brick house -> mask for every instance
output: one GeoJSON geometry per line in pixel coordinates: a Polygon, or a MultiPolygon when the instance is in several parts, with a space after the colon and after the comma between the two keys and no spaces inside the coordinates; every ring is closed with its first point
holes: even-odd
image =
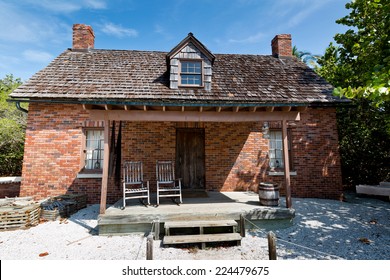
{"type": "Polygon", "coordinates": [[[126,160],[141,160],[144,164],[145,177],[151,180],[151,189],[155,188],[155,161],[168,159],[176,162],[176,173],[183,178],[183,188],[188,190],[227,191],[257,190],[259,182],[268,181],[283,184],[282,193],[298,197],[336,198],[342,193],[341,173],[336,122],[336,108],[347,101],[332,96],[333,87],[292,55],[291,36],[287,34],[277,35],[272,41],[272,55],[213,54],[191,33],[169,52],[94,49],[94,32],[90,26],[76,23],[73,27],[73,45],[11,94],[14,102],[29,102],[22,180],[20,195],[40,198],[68,193],[86,193],[89,203],[113,203],[122,196],[118,180],[121,164],[126,160]]]}

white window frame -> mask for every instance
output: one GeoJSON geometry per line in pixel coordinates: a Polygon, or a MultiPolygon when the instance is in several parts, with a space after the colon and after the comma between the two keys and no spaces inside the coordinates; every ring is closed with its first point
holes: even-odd
{"type": "Polygon", "coordinates": [[[203,68],[204,70],[203,60],[193,59],[181,59],[179,65],[180,63],[179,70],[179,86],[184,87],[203,87],[204,85],[204,73],[203,68]],[[200,73],[184,72],[182,67],[184,63],[200,63],[200,73]],[[187,75],[192,75],[199,76],[200,78],[200,84],[183,84],[182,81],[182,77],[187,75]]]}
{"type": "MultiPolygon", "coordinates": [[[[282,130],[280,129],[271,129],[269,132],[269,153],[268,151],[269,159],[269,167],[270,171],[280,171],[284,170],[284,166],[283,143],[283,139],[282,130]]],[[[287,134],[288,144],[288,153],[290,166],[290,170],[293,170],[292,161],[291,147],[290,142],[290,133],[288,130],[287,134]]]]}
{"type": "Polygon", "coordinates": [[[82,168],[83,171],[92,172],[102,172],[103,165],[104,159],[104,129],[99,129],[93,128],[95,129],[84,129],[83,146],[82,168]]]}

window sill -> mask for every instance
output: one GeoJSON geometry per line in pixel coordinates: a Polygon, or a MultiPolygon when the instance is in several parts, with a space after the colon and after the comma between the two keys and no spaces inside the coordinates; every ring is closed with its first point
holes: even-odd
{"type": "MultiPolygon", "coordinates": [[[[282,171],[269,171],[266,173],[270,176],[284,176],[284,172],[282,171]]],[[[290,171],[290,176],[297,176],[297,172],[295,171],[290,171]]]]}
{"type": "Polygon", "coordinates": [[[204,87],[203,83],[202,85],[194,85],[188,84],[190,85],[183,84],[179,84],[178,87],[181,88],[193,88],[191,89],[196,88],[204,88],[204,87]]]}
{"type": "Polygon", "coordinates": [[[96,179],[102,178],[102,173],[78,173],[77,176],[77,178],[82,179],[89,179],[98,178],[96,179]]]}

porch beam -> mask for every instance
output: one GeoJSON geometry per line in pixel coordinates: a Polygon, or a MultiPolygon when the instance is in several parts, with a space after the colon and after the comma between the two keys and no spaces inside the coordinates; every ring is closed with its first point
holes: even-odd
{"type": "Polygon", "coordinates": [[[297,109],[297,111],[302,112],[303,112],[307,111],[308,107],[306,106],[298,106],[297,109]]]}
{"type": "Polygon", "coordinates": [[[82,104],[83,109],[86,110],[91,110],[92,109],[92,105],[88,104],[82,104]]]}
{"type": "Polygon", "coordinates": [[[291,111],[291,108],[293,107],[289,106],[284,106],[286,107],[282,107],[282,111],[288,111],[286,112],[291,111]]]}
{"type": "Polygon", "coordinates": [[[218,106],[216,110],[218,113],[221,112],[221,108],[222,109],[220,105],[219,108],[218,106]]]}
{"type": "Polygon", "coordinates": [[[91,120],[106,120],[106,119],[118,121],[120,120],[125,121],[144,121],[159,122],[163,121],[182,122],[243,122],[266,121],[279,121],[283,120],[290,121],[300,121],[300,113],[296,111],[282,112],[283,111],[267,112],[245,112],[241,111],[236,113],[230,112],[207,112],[187,111],[183,112],[177,111],[135,111],[113,110],[104,111],[102,110],[89,110],[91,120]]]}
{"type": "Polygon", "coordinates": [[[203,107],[201,105],[199,108],[199,112],[202,112],[203,111],[203,107]]]}
{"type": "Polygon", "coordinates": [[[124,105],[124,108],[127,112],[129,109],[127,105],[124,105]]]}
{"type": "Polygon", "coordinates": [[[257,108],[258,107],[253,107],[249,110],[252,112],[256,112],[257,108]]]}
{"type": "Polygon", "coordinates": [[[235,113],[239,112],[239,108],[241,107],[237,106],[233,108],[235,109],[233,110],[235,113]]]}
{"type": "Polygon", "coordinates": [[[274,107],[272,106],[270,107],[266,107],[266,111],[269,112],[273,112],[274,111],[274,107]]]}
{"type": "Polygon", "coordinates": [[[100,213],[100,214],[104,214],[106,209],[107,194],[108,182],[109,157],[109,134],[110,122],[107,117],[104,121],[104,150],[103,171],[102,177],[101,192],[100,213]]]}
{"type": "Polygon", "coordinates": [[[290,168],[288,148],[287,124],[287,120],[282,120],[282,129],[283,145],[283,149],[284,169],[285,184],[286,192],[286,207],[288,208],[292,208],[291,193],[291,187],[290,172],[290,168]]]}

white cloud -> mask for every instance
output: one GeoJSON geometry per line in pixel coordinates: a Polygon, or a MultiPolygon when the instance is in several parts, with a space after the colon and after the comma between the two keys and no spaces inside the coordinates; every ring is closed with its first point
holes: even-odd
{"type": "Polygon", "coordinates": [[[257,33],[244,38],[238,39],[229,39],[228,41],[231,43],[256,43],[261,42],[265,35],[264,33],[260,32],[257,33]]]}
{"type": "Polygon", "coordinates": [[[53,58],[53,55],[47,52],[34,50],[28,49],[30,50],[25,50],[23,53],[23,57],[27,60],[29,61],[42,63],[46,63],[50,62],[53,58]]]}
{"type": "Polygon", "coordinates": [[[49,42],[62,42],[67,36],[69,27],[61,22],[59,19],[48,16],[42,16],[33,14],[18,7],[11,4],[0,3],[0,25],[2,28],[0,39],[0,43],[4,44],[13,42],[22,43],[46,44],[49,42]]]}
{"type": "MultiPolygon", "coordinates": [[[[6,55],[0,55],[0,69],[6,69],[7,71],[7,66],[10,65],[14,65],[20,63],[20,59],[21,58],[12,56],[8,54],[6,55]]],[[[2,76],[4,75],[0,75],[0,78],[4,77],[2,76]]]]}
{"type": "Polygon", "coordinates": [[[162,36],[164,39],[169,40],[173,38],[172,34],[166,31],[166,30],[163,26],[159,24],[155,24],[154,28],[154,32],[162,36]]]}
{"type": "Polygon", "coordinates": [[[135,29],[122,27],[121,25],[116,25],[112,23],[106,23],[102,26],[101,27],[101,31],[106,34],[121,38],[124,37],[136,37],[138,36],[138,32],[135,29]]]}
{"type": "Polygon", "coordinates": [[[101,9],[106,9],[106,0],[70,0],[66,1],[60,0],[42,0],[38,1],[34,0],[26,0],[26,2],[33,6],[37,6],[43,9],[48,10],[52,12],[63,13],[70,13],[78,11],[84,8],[101,9]]]}
{"type": "Polygon", "coordinates": [[[41,9],[48,10],[54,12],[68,13],[77,11],[81,9],[81,5],[76,2],[70,1],[47,0],[43,0],[37,1],[31,0],[27,0],[26,2],[33,6],[37,6],[41,8],[41,9]]]}
{"type": "Polygon", "coordinates": [[[280,19],[288,19],[284,22],[286,22],[288,27],[294,27],[298,25],[308,17],[312,14],[326,5],[330,2],[336,0],[280,0],[278,1],[274,1],[273,6],[269,9],[270,14],[274,15],[280,19]]]}
{"type": "Polygon", "coordinates": [[[28,15],[17,9],[12,5],[4,3],[0,3],[0,25],[2,29],[0,40],[4,42],[28,42],[35,41],[36,37],[35,33],[31,29],[31,24],[29,24],[31,19],[28,15]]]}
{"type": "Polygon", "coordinates": [[[85,5],[91,8],[96,9],[106,9],[107,7],[107,5],[105,1],[101,0],[85,0],[85,5]]]}
{"type": "Polygon", "coordinates": [[[155,33],[162,34],[166,33],[165,32],[165,30],[160,24],[156,24],[154,29],[155,33]]]}
{"type": "Polygon", "coordinates": [[[326,2],[313,2],[312,5],[309,5],[299,11],[293,16],[288,20],[288,25],[291,27],[297,26],[298,25],[317,10],[321,8],[324,4],[326,2]]]}

